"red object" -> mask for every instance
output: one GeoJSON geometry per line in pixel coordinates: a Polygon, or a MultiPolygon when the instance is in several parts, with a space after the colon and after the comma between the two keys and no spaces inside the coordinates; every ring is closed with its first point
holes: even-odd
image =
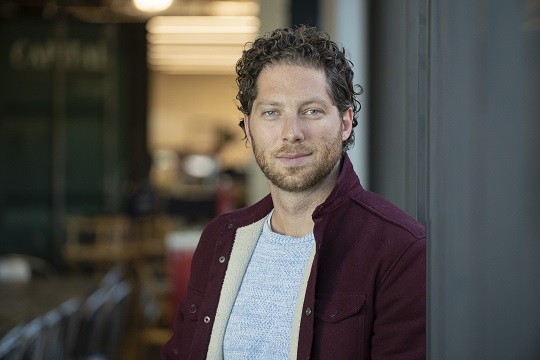
{"type": "Polygon", "coordinates": [[[230,212],[235,209],[234,200],[234,195],[233,180],[229,175],[223,174],[219,177],[216,195],[216,216],[218,216],[230,212]]]}

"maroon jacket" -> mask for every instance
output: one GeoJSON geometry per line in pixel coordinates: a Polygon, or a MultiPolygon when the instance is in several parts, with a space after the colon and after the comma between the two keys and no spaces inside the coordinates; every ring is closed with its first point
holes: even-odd
{"type": "MultiPolygon", "coordinates": [[[[316,251],[308,281],[301,315],[297,359],[400,359],[425,359],[425,229],[421,224],[379,196],[363,189],[347,155],[345,155],[341,173],[336,186],[324,203],[317,207],[313,214],[316,251]]],[[[243,230],[266,216],[273,207],[271,197],[267,196],[255,205],[218,217],[209,224],[203,233],[193,259],[188,292],[181,304],[175,322],[174,334],[162,350],[162,359],[195,359],[220,358],[209,353],[210,342],[219,344],[221,333],[213,328],[218,319],[226,319],[218,305],[232,295],[222,290],[235,240],[243,230]]]]}

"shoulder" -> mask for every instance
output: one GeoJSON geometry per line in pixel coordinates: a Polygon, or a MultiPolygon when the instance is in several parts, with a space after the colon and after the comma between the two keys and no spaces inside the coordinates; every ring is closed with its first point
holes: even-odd
{"type": "Polygon", "coordinates": [[[326,202],[330,209],[337,209],[332,204],[337,205],[342,211],[336,219],[337,223],[347,219],[347,224],[355,224],[363,228],[372,226],[376,226],[386,234],[387,231],[402,232],[405,238],[420,239],[425,237],[425,227],[415,219],[383,197],[375,193],[365,190],[361,185],[358,177],[353,168],[349,158],[345,156],[342,171],[336,187],[330,197],[331,199],[326,202]]]}
{"type": "Polygon", "coordinates": [[[362,212],[366,220],[379,223],[379,226],[383,226],[390,231],[396,231],[409,233],[412,238],[419,239],[425,238],[425,226],[401,209],[383,197],[375,193],[366,190],[362,190],[350,198],[356,206],[358,211],[362,212]]]}

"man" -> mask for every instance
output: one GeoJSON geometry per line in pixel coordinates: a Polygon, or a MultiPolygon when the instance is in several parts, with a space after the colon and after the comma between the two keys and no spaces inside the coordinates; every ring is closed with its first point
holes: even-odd
{"type": "Polygon", "coordinates": [[[357,123],[356,114],[360,107],[353,85],[352,65],[345,57],[344,50],[315,28],[302,26],[297,28],[279,29],[256,39],[237,62],[239,110],[244,114],[241,124],[258,164],[269,181],[270,194],[255,205],[215,218],[204,231],[193,259],[188,292],[179,309],[173,335],[161,352],[165,359],[425,359],[425,231],[422,225],[380,197],[363,189],[346,153],[353,140],[353,128],[357,123]]]}

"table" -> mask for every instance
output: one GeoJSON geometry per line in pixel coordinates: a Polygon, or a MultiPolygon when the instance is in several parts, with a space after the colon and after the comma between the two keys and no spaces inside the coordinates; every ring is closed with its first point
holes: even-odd
{"type": "Polygon", "coordinates": [[[0,282],[0,339],[12,329],[19,324],[25,324],[38,317],[57,307],[69,299],[79,297],[84,300],[90,293],[96,289],[99,284],[100,278],[88,277],[59,277],[50,279],[33,279],[27,282],[0,282]]]}

